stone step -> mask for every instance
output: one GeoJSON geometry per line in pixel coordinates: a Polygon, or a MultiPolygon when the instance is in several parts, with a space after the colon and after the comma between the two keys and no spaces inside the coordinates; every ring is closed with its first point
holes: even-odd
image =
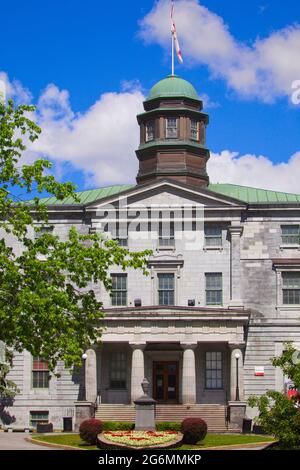
{"type": "MultiPolygon", "coordinates": [[[[188,406],[182,405],[166,405],[162,404],[156,406],[156,421],[164,422],[169,421],[181,421],[186,418],[198,416],[203,418],[207,423],[209,432],[226,432],[228,429],[225,419],[225,405],[192,405],[188,406]]],[[[134,421],[135,417],[135,411],[134,406],[130,405],[101,404],[95,414],[96,418],[108,421],[134,421]]]]}

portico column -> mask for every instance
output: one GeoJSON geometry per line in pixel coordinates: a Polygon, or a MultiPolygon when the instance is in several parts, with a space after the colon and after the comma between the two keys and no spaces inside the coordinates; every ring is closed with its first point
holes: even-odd
{"type": "Polygon", "coordinates": [[[238,393],[239,397],[238,397],[241,402],[244,400],[244,358],[243,349],[244,349],[243,345],[233,344],[229,344],[231,352],[231,365],[230,378],[231,376],[230,385],[230,401],[236,401],[237,395],[237,386],[238,388],[238,393]],[[237,372],[237,363],[238,365],[238,375],[237,372]],[[238,384],[236,383],[238,378],[238,384]]]}
{"type": "Polygon", "coordinates": [[[142,392],[141,383],[145,377],[144,358],[144,352],[145,344],[130,344],[133,350],[132,355],[131,379],[131,402],[133,402],[137,399],[142,396],[142,392]]]}
{"type": "Polygon", "coordinates": [[[243,226],[231,226],[227,229],[231,239],[231,260],[230,293],[230,304],[233,306],[242,306],[243,303],[241,297],[241,268],[240,241],[243,230],[243,226]]]}
{"type": "Polygon", "coordinates": [[[96,353],[94,349],[88,349],[85,354],[86,354],[85,365],[85,400],[94,404],[97,397],[97,366],[96,353]]]}
{"type": "Polygon", "coordinates": [[[198,344],[181,344],[182,348],[184,349],[183,354],[183,361],[182,384],[182,400],[183,404],[196,404],[196,377],[195,354],[195,350],[198,344]]]}

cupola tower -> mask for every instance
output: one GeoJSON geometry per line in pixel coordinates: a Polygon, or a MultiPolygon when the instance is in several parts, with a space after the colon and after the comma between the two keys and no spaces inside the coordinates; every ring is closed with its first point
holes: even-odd
{"type": "Polygon", "coordinates": [[[170,75],[153,86],[148,97],[143,104],[145,112],[137,116],[140,129],[140,144],[136,154],[139,161],[139,170],[136,183],[141,184],[161,179],[170,179],[196,187],[208,185],[209,180],[206,170],[206,164],[210,155],[209,151],[206,147],[206,127],[209,121],[208,115],[202,112],[203,104],[193,86],[187,81],[182,79],[175,75],[170,75]]]}

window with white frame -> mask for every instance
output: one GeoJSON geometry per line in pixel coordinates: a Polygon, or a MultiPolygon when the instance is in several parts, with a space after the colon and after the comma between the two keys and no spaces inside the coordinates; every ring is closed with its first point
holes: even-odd
{"type": "Polygon", "coordinates": [[[123,273],[121,274],[112,274],[111,276],[112,282],[111,297],[112,305],[115,306],[126,306],[127,304],[127,274],[123,273]]]}
{"type": "Polygon", "coordinates": [[[152,119],[152,121],[148,121],[146,124],[146,142],[147,142],[151,141],[155,139],[155,123],[152,119]]]}
{"type": "Polygon", "coordinates": [[[121,223],[117,223],[114,239],[115,240],[118,242],[119,246],[123,247],[127,247],[128,245],[128,228],[125,224],[125,227],[122,223],[122,226],[121,223]]]}
{"type": "Polygon", "coordinates": [[[49,420],[49,412],[47,411],[30,411],[30,426],[36,428],[37,426],[37,424],[48,424],[49,420]]]}
{"type": "Polygon", "coordinates": [[[299,225],[281,225],[281,230],[282,244],[287,245],[299,245],[300,243],[300,238],[299,225]]]}
{"type": "Polygon", "coordinates": [[[219,226],[215,225],[205,224],[204,230],[205,234],[205,246],[208,247],[221,247],[222,245],[222,228],[219,226]]]}
{"type": "Polygon", "coordinates": [[[283,303],[285,305],[296,305],[300,304],[300,272],[282,272],[282,281],[283,303]]]}
{"type": "Polygon", "coordinates": [[[192,120],[191,119],[190,135],[191,139],[197,141],[199,140],[199,125],[198,121],[192,120]]]}
{"type": "Polygon", "coordinates": [[[205,361],[205,389],[223,389],[223,377],[222,356],[222,352],[206,352],[205,361]]]}
{"type": "Polygon", "coordinates": [[[223,301],[222,282],[222,273],[206,273],[205,275],[206,289],[206,305],[222,305],[223,301]]]}
{"type": "Polygon", "coordinates": [[[49,388],[49,370],[47,361],[39,357],[33,357],[32,364],[32,388],[41,389],[45,389],[49,388]]]}
{"type": "Polygon", "coordinates": [[[126,352],[112,352],[110,355],[110,389],[125,389],[127,385],[127,356],[126,352]]]}
{"type": "Polygon", "coordinates": [[[159,305],[166,306],[171,306],[175,305],[175,278],[174,273],[159,273],[158,276],[158,301],[159,305]]]}
{"type": "Polygon", "coordinates": [[[177,138],[178,136],[178,122],[177,118],[170,117],[172,118],[166,118],[166,138],[170,139],[177,138]]]}
{"type": "Polygon", "coordinates": [[[175,245],[175,232],[174,223],[173,221],[167,222],[160,221],[159,224],[159,247],[163,248],[170,247],[174,247],[175,245]]]}

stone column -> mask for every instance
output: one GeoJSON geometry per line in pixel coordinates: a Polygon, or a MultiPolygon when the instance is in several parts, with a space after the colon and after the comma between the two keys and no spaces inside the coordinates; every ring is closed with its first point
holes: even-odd
{"type": "Polygon", "coordinates": [[[184,350],[183,355],[183,362],[182,385],[182,400],[183,404],[196,404],[196,378],[195,355],[195,350],[198,344],[181,344],[184,350]]]}
{"type": "Polygon", "coordinates": [[[243,230],[243,226],[230,226],[228,229],[228,233],[230,234],[231,242],[231,265],[230,288],[230,305],[236,307],[244,305],[241,298],[241,279],[240,240],[243,230]]]}
{"type": "Polygon", "coordinates": [[[142,393],[141,384],[145,377],[144,356],[144,352],[145,344],[130,344],[133,350],[132,355],[131,379],[131,401],[132,403],[136,400],[141,397],[142,393]]]}
{"type": "Polygon", "coordinates": [[[85,388],[86,394],[85,398],[87,402],[95,403],[97,396],[97,368],[96,353],[94,349],[88,349],[86,352],[87,357],[85,361],[85,388]]]}
{"type": "Polygon", "coordinates": [[[244,346],[237,344],[229,344],[231,352],[231,358],[230,381],[230,401],[236,401],[236,390],[237,382],[236,384],[237,372],[236,368],[237,362],[236,355],[239,355],[238,366],[239,364],[239,374],[238,372],[239,380],[239,395],[240,401],[244,401],[244,356],[243,352],[244,346]]]}

